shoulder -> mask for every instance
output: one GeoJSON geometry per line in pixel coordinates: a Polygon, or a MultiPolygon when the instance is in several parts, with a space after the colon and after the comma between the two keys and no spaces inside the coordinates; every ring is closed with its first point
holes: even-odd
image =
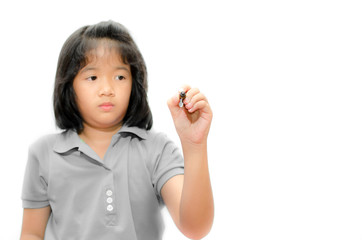
{"type": "Polygon", "coordinates": [[[151,141],[162,141],[168,139],[167,135],[165,133],[161,132],[151,129],[151,130],[146,131],[147,137],[148,140],[151,141]]]}
{"type": "Polygon", "coordinates": [[[29,147],[29,152],[32,154],[43,154],[47,152],[52,151],[54,147],[57,142],[65,133],[63,132],[61,133],[56,133],[44,135],[35,140],[29,147]]]}
{"type": "Polygon", "coordinates": [[[153,130],[153,129],[146,131],[147,136],[145,140],[150,147],[154,148],[162,147],[168,144],[173,144],[173,141],[168,137],[166,133],[153,130]]]}
{"type": "Polygon", "coordinates": [[[139,151],[143,152],[150,156],[157,155],[164,151],[166,149],[176,149],[177,147],[175,143],[163,132],[158,131],[153,129],[147,130],[135,127],[126,127],[128,128],[123,128],[122,132],[126,134],[130,134],[137,137],[132,142],[133,147],[139,151]]]}
{"type": "Polygon", "coordinates": [[[170,141],[166,134],[162,132],[156,131],[153,129],[147,130],[136,127],[132,127],[124,126],[120,131],[121,134],[136,136],[138,140],[144,144],[152,146],[155,146],[170,141]]]}
{"type": "Polygon", "coordinates": [[[45,172],[48,172],[49,162],[49,161],[52,157],[53,151],[53,147],[58,138],[60,134],[61,133],[56,133],[58,134],[50,134],[42,136],[37,139],[29,146],[28,153],[28,161],[27,166],[31,169],[35,167],[43,170],[40,171],[46,175],[45,172]]]}
{"type": "Polygon", "coordinates": [[[55,134],[50,134],[44,135],[35,140],[30,146],[30,149],[34,150],[34,151],[49,147],[54,145],[55,142],[58,137],[61,133],[53,133],[55,134]]]}
{"type": "Polygon", "coordinates": [[[180,150],[178,145],[165,133],[152,130],[151,130],[149,131],[148,132],[148,137],[145,142],[146,142],[147,148],[151,150],[151,155],[155,155],[157,156],[161,155],[167,158],[168,157],[175,154],[179,154],[180,150]]]}

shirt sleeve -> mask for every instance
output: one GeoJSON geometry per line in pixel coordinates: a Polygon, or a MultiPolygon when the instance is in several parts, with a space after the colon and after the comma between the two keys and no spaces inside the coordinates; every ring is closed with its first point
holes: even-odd
{"type": "Polygon", "coordinates": [[[159,149],[159,152],[156,156],[153,171],[152,177],[153,185],[155,189],[157,196],[162,204],[163,202],[161,194],[161,190],[163,186],[168,180],[174,176],[179,175],[184,175],[184,160],[182,155],[179,149],[174,142],[173,142],[164,135],[162,134],[156,141],[157,148],[159,149]]]}
{"type": "Polygon", "coordinates": [[[44,166],[41,165],[39,154],[36,154],[36,152],[33,146],[29,148],[28,159],[24,177],[23,187],[22,194],[22,198],[23,208],[42,208],[48,206],[49,204],[47,193],[47,181],[45,175],[44,166]]]}

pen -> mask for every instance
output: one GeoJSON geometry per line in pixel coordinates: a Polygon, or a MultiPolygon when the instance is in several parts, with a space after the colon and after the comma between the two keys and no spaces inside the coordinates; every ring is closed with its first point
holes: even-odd
{"type": "Polygon", "coordinates": [[[180,108],[183,107],[183,100],[185,99],[186,95],[185,91],[181,91],[179,95],[180,100],[179,105],[180,108]]]}

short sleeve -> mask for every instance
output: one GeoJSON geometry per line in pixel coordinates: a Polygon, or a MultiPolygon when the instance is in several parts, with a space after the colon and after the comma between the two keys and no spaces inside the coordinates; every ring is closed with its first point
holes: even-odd
{"type": "Polygon", "coordinates": [[[184,160],[179,148],[177,147],[175,143],[162,134],[159,138],[155,140],[156,149],[159,149],[159,153],[157,155],[154,166],[153,171],[152,177],[152,181],[159,199],[160,199],[162,204],[161,190],[163,186],[168,180],[174,176],[179,175],[184,175],[184,160]]]}
{"type": "Polygon", "coordinates": [[[27,166],[26,167],[23,184],[22,196],[23,208],[41,208],[45,207],[49,205],[47,194],[47,181],[45,175],[44,166],[41,166],[40,160],[38,155],[34,152],[34,146],[29,149],[27,166]]]}

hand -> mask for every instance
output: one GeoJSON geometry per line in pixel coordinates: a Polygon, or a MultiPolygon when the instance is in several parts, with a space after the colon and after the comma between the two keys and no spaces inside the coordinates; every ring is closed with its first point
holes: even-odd
{"type": "Polygon", "coordinates": [[[169,99],[167,103],[171,113],[175,126],[177,132],[180,138],[181,142],[186,142],[194,144],[206,144],[207,138],[211,123],[212,119],[212,111],[206,98],[197,88],[192,88],[186,84],[179,92],[169,99]],[[184,102],[184,106],[180,108],[179,105],[179,95],[181,91],[186,91],[186,97],[183,102],[184,102]]]}

